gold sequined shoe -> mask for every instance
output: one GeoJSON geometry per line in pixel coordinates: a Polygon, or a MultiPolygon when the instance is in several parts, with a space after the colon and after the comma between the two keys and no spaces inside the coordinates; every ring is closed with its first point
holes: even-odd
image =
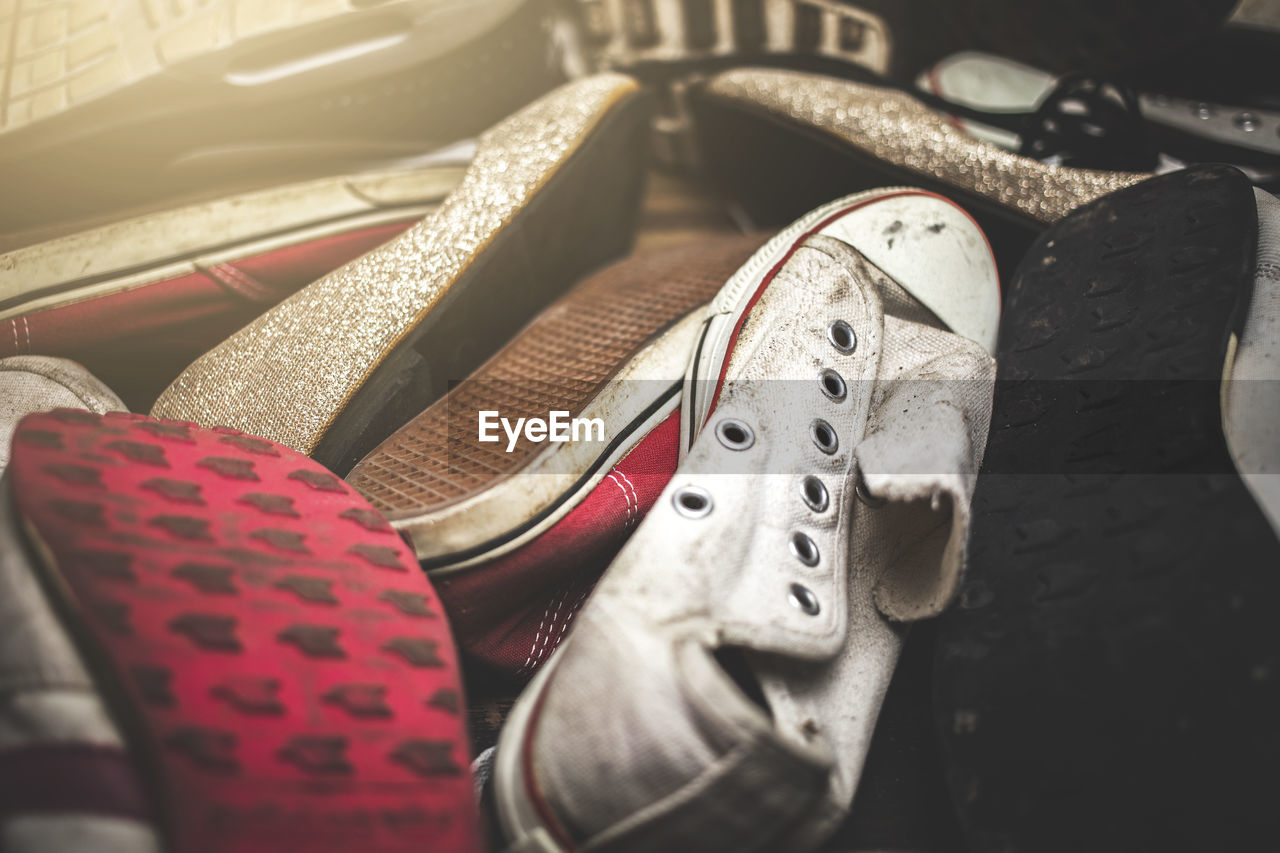
{"type": "Polygon", "coordinates": [[[1013,154],[970,136],[941,115],[902,91],[818,75],[778,69],[742,68],[713,76],[691,99],[706,166],[760,225],[780,224],[837,196],[884,185],[906,184],[931,190],[962,204],[980,223],[1005,267],[1012,268],[1039,232],[1091,200],[1151,177],[1141,173],[1107,172],[1054,166],[1013,154]]]}
{"type": "Polygon", "coordinates": [[[635,81],[622,75],[602,75],[563,86],[483,134],[475,159],[460,185],[435,214],[386,245],[306,287],[194,362],[160,397],[152,411],[155,416],[237,428],[300,450],[341,473],[497,350],[533,314],[586,271],[624,252],[631,239],[642,185],[648,103],[635,81]]]}

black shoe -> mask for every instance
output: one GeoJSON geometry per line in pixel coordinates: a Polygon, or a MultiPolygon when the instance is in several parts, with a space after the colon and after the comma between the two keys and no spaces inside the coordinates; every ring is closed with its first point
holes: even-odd
{"type": "Polygon", "coordinates": [[[1280,590],[1280,541],[1237,472],[1223,432],[1220,388],[1231,345],[1250,305],[1259,222],[1253,186],[1234,168],[1197,167],[1147,181],[1084,207],[1048,231],[1024,260],[1005,299],[991,437],[974,500],[968,578],[958,608],[942,618],[936,667],[936,717],[953,799],[973,851],[1247,850],[1272,846],[1280,823],[1274,804],[1280,796],[1280,624],[1272,610],[1280,590]]]}

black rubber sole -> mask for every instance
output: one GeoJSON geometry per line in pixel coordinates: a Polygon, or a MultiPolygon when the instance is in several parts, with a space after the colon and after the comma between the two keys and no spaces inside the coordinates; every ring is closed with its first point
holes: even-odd
{"type": "Polygon", "coordinates": [[[1047,231],[1024,260],[1007,294],[991,437],[974,501],[969,567],[959,606],[941,621],[935,677],[935,714],[952,796],[973,851],[1236,850],[1270,848],[1280,827],[1275,805],[1280,794],[1280,622],[1271,611],[1280,593],[1280,544],[1235,472],[1221,429],[1219,389],[1229,336],[1241,321],[1251,290],[1257,228],[1253,190],[1240,172],[1215,165],[1159,177],[1090,204],[1047,231]]]}
{"type": "Polygon", "coordinates": [[[564,165],[494,239],[417,326],[382,363],[351,400],[311,456],[342,476],[381,442],[447,392],[451,384],[460,382],[503,346],[539,311],[590,271],[624,254],[633,242],[644,185],[651,98],[640,91],[615,107],[564,165]]]}

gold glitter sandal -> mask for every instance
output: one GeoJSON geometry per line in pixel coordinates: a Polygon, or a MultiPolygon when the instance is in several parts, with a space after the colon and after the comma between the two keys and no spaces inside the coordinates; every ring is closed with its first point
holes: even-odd
{"type": "Polygon", "coordinates": [[[632,78],[609,73],[563,86],[483,134],[476,157],[461,184],[436,213],[384,246],[304,288],[196,361],[162,394],[151,412],[156,416],[237,428],[284,444],[342,472],[495,352],[536,312],[583,273],[624,252],[631,241],[643,179],[648,101],[632,78]]]}
{"type": "Polygon", "coordinates": [[[972,137],[911,96],[899,91],[815,74],[776,69],[747,68],[728,71],[711,78],[692,100],[704,161],[716,180],[730,190],[760,226],[778,225],[838,196],[884,185],[907,184],[937,192],[964,206],[979,222],[1005,268],[1014,268],[1037,234],[1084,203],[1151,177],[1146,174],[1096,171],[1055,166],[1008,152],[972,137]]]}

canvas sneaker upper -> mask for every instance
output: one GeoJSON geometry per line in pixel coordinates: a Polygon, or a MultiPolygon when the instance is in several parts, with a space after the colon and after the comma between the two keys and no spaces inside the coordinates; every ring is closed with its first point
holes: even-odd
{"type": "Polygon", "coordinates": [[[847,242],[818,233],[799,237],[783,264],[764,276],[741,319],[725,362],[714,408],[673,479],[580,613],[576,631],[518,704],[499,748],[497,790],[502,821],[519,842],[549,849],[640,850],[665,846],[711,850],[798,849],[815,846],[847,812],[908,621],[936,614],[949,601],[963,565],[968,503],[988,427],[994,363],[981,346],[948,330],[904,288],[847,242]]]}

